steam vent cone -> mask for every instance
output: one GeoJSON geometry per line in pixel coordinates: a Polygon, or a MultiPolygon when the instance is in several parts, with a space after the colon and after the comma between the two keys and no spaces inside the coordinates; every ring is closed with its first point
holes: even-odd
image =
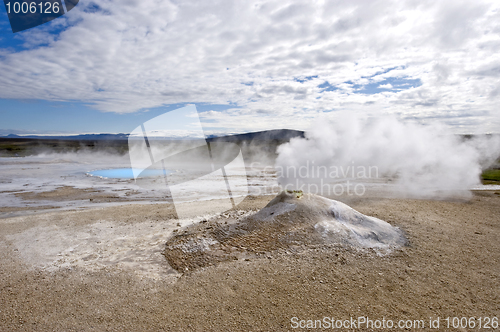
{"type": "Polygon", "coordinates": [[[362,214],[343,203],[312,194],[306,194],[299,191],[283,191],[256,214],[242,214],[237,211],[231,211],[211,220],[189,227],[170,238],[166,244],[164,255],[172,267],[180,272],[185,272],[219,263],[225,261],[256,257],[278,251],[294,252],[312,246],[324,245],[329,246],[334,245],[365,250],[371,248],[379,254],[387,254],[392,250],[406,244],[407,240],[399,229],[382,220],[362,214]]]}

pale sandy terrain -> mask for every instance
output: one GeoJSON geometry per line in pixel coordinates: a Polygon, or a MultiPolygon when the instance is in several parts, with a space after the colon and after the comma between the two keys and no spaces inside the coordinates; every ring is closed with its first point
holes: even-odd
{"type": "MultiPolygon", "coordinates": [[[[167,240],[194,222],[200,222],[211,216],[202,216],[195,219],[174,220],[172,207],[164,204],[135,205],[78,211],[50,212],[28,216],[0,219],[0,247],[3,253],[0,258],[0,331],[291,331],[291,319],[322,319],[326,316],[343,319],[367,315],[370,319],[422,319],[428,324],[429,317],[441,317],[441,330],[445,330],[442,320],[447,317],[500,317],[500,192],[477,192],[469,201],[429,201],[425,200],[360,198],[347,203],[362,213],[382,219],[404,231],[409,241],[408,245],[382,257],[369,250],[361,251],[333,245],[304,246],[295,250],[274,250],[250,257],[221,263],[180,274],[169,266],[162,254],[167,240]]],[[[272,196],[248,197],[234,213],[251,214],[265,206],[272,196]]],[[[205,204],[217,205],[216,200],[205,204]]]]}

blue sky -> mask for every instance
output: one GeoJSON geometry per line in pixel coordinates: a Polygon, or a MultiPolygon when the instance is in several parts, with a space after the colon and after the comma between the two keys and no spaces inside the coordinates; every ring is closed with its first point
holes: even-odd
{"type": "Polygon", "coordinates": [[[242,2],[164,1],[160,2],[132,0],[125,3],[115,0],[90,1],[82,0],[73,10],[49,23],[18,33],[12,33],[4,7],[0,5],[0,134],[61,134],[130,132],[141,123],[165,112],[190,104],[197,106],[203,126],[209,133],[233,133],[282,128],[305,130],[322,116],[335,117],[345,112],[372,117],[392,116],[402,120],[426,124],[437,122],[457,133],[500,132],[500,16],[499,3],[494,1],[422,1],[417,3],[396,1],[348,1],[317,3],[306,1],[248,1],[242,2]]]}
{"type": "MultiPolygon", "coordinates": [[[[60,102],[40,100],[24,100],[0,99],[0,105],[2,120],[2,128],[0,128],[0,135],[16,134],[23,135],[29,134],[38,135],[63,134],[68,135],[82,133],[129,133],[142,123],[148,120],[165,113],[185,106],[185,104],[178,104],[162,106],[131,113],[119,113],[98,111],[82,103],[74,102],[60,102]]],[[[234,106],[224,105],[215,105],[197,104],[198,113],[213,110],[222,111],[234,106]]],[[[208,131],[213,131],[209,121],[205,121],[204,128],[208,131]]],[[[183,119],[179,119],[180,124],[183,119]]]]}

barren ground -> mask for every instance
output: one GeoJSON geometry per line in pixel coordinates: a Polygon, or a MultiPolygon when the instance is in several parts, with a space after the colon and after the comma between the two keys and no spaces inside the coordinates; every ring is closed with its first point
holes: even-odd
{"type": "MultiPolygon", "coordinates": [[[[4,219],[0,220],[0,311],[0,331],[291,331],[291,319],[321,319],[326,316],[341,319],[364,316],[374,319],[423,319],[427,324],[430,317],[500,317],[500,192],[476,192],[470,201],[437,201],[398,199],[365,199],[349,202],[352,207],[365,214],[379,218],[401,228],[409,238],[409,245],[382,258],[371,251],[362,252],[337,246],[309,246],[295,252],[275,250],[260,255],[224,262],[180,275],[159,259],[164,243],[173,230],[181,231],[188,223],[173,221],[171,207],[164,205],[133,205],[83,211],[65,211],[4,219]],[[69,259],[49,262],[66,244],[57,234],[79,241],[75,251],[62,251],[69,259]],[[77,255],[79,249],[81,254],[94,251],[99,254],[90,258],[77,255]],[[150,226],[155,232],[145,232],[150,226]]],[[[238,210],[244,211],[258,211],[273,197],[246,198],[238,210]]]]}

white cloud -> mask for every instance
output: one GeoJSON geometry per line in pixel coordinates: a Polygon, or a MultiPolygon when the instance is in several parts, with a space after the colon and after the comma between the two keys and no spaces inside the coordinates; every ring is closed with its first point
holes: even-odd
{"type": "Polygon", "coordinates": [[[387,84],[382,84],[378,86],[378,88],[383,89],[393,89],[393,85],[389,83],[387,84]]]}
{"type": "Polygon", "coordinates": [[[49,34],[51,26],[22,33],[28,50],[15,53],[0,49],[0,97],[83,101],[102,111],[126,113],[173,103],[192,103],[237,104],[238,108],[206,115],[212,127],[239,131],[278,128],[304,128],[322,111],[341,110],[371,114],[389,114],[425,122],[431,118],[463,131],[500,131],[498,125],[500,92],[500,13],[498,1],[425,1],[411,2],[389,1],[254,1],[188,1],[102,0],[97,3],[101,10],[89,12],[93,2],[81,2],[70,13],[50,24],[68,26],[60,35],[49,34]],[[373,94],[356,93],[354,86],[376,82],[390,90],[391,83],[383,81],[390,78],[420,79],[422,86],[373,94]],[[325,82],[336,88],[330,91],[317,87],[325,82]],[[296,78],[312,77],[301,82],[296,78]]]}

